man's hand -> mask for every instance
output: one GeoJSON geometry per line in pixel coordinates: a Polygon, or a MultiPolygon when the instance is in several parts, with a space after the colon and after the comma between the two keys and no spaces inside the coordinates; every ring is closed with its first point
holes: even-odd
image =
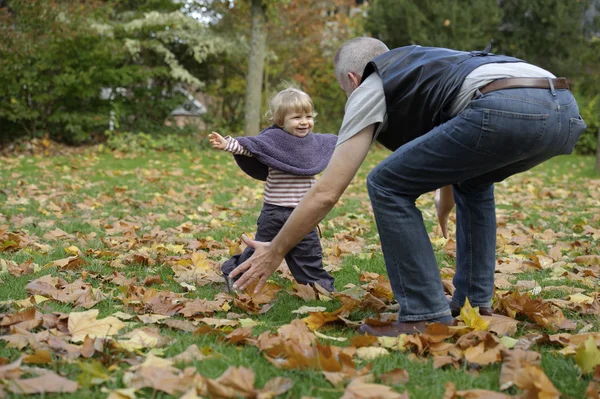
{"type": "Polygon", "coordinates": [[[242,235],[242,239],[244,243],[255,250],[251,258],[240,265],[230,273],[230,277],[235,277],[242,274],[232,287],[242,291],[258,279],[258,283],[253,293],[258,293],[265,284],[270,276],[272,275],[282,262],[283,258],[271,251],[271,243],[255,241],[250,239],[246,235],[242,235]]]}
{"type": "Polygon", "coordinates": [[[213,132],[207,137],[209,137],[209,141],[213,148],[220,150],[224,150],[227,146],[228,143],[226,139],[222,137],[219,133],[215,132],[213,132]]]}
{"type": "Polygon", "coordinates": [[[434,202],[436,207],[439,224],[441,228],[442,232],[444,238],[448,238],[448,234],[447,230],[448,222],[449,215],[453,208],[455,204],[453,196],[452,186],[446,186],[436,190],[434,198],[434,202]]]}

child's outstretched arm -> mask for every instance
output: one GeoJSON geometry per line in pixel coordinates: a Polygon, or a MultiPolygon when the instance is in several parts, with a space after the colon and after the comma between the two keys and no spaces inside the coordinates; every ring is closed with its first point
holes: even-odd
{"type": "Polygon", "coordinates": [[[233,153],[235,155],[242,155],[252,157],[252,154],[243,147],[235,138],[228,136],[224,138],[220,134],[216,132],[212,132],[209,136],[209,140],[213,148],[233,153]]]}

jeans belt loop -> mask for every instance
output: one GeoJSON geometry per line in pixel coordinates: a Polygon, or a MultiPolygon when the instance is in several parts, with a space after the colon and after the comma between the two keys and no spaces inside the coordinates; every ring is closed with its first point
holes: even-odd
{"type": "Polygon", "coordinates": [[[549,83],[551,94],[552,92],[553,97],[556,97],[556,93],[552,79],[553,78],[547,78],[549,83]]]}

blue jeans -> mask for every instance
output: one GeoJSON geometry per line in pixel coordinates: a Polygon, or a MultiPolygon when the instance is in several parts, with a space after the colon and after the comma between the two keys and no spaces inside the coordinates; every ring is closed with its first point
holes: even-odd
{"type": "Polygon", "coordinates": [[[494,289],[496,229],[494,184],[514,174],[525,171],[557,155],[571,153],[577,140],[586,127],[574,98],[569,90],[539,89],[519,89],[497,90],[477,97],[460,114],[424,135],[400,147],[376,167],[368,176],[367,185],[379,232],[388,275],[396,298],[400,306],[399,321],[449,320],[451,313],[444,292],[435,256],[421,214],[414,203],[420,195],[448,185],[452,185],[456,206],[456,220],[457,262],[454,280],[455,292],[452,299],[453,306],[462,306],[467,297],[473,306],[490,307],[494,289]]]}

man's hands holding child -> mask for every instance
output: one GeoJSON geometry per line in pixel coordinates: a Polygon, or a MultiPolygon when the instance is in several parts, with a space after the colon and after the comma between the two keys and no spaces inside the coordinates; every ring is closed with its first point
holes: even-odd
{"type": "Polygon", "coordinates": [[[220,150],[224,150],[227,146],[228,143],[226,139],[222,137],[219,133],[215,132],[213,132],[207,137],[209,137],[209,141],[213,148],[220,150]]]}
{"type": "Polygon", "coordinates": [[[245,235],[241,235],[244,243],[255,250],[251,258],[246,261],[233,270],[229,276],[232,278],[241,275],[233,286],[234,289],[242,291],[253,284],[255,281],[259,280],[253,292],[258,294],[269,278],[281,264],[283,257],[278,256],[271,248],[271,243],[267,242],[261,242],[252,240],[245,235]]]}

